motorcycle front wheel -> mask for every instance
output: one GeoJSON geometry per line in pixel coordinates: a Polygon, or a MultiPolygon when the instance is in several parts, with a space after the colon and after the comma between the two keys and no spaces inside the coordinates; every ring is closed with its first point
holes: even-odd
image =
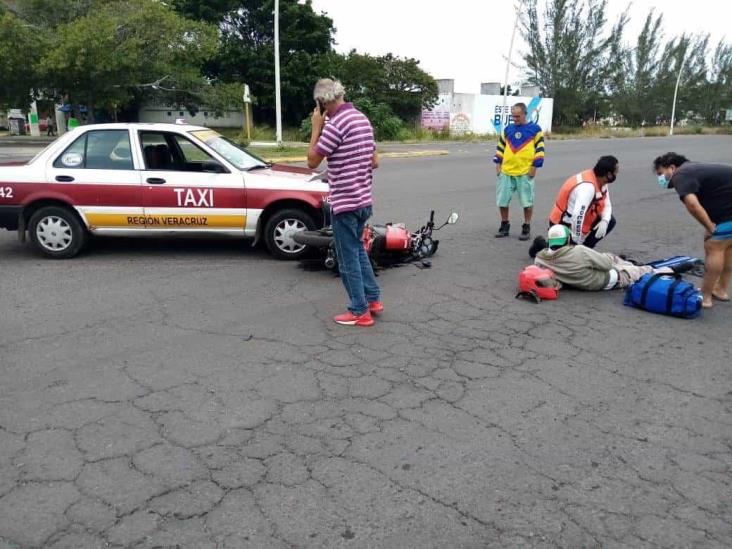
{"type": "Polygon", "coordinates": [[[422,240],[419,245],[417,251],[418,255],[423,258],[432,256],[437,250],[438,245],[439,241],[434,240],[430,237],[425,236],[422,240]]]}

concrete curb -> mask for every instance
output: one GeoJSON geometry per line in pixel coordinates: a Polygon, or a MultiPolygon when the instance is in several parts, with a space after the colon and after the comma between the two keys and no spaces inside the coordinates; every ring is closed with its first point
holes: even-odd
{"type": "MultiPolygon", "coordinates": [[[[428,150],[426,151],[398,151],[379,153],[379,158],[410,158],[426,157],[450,155],[450,152],[446,150],[428,150]]],[[[275,163],[286,163],[307,162],[307,156],[299,156],[283,157],[269,158],[265,156],[264,160],[275,163]]]]}
{"type": "Polygon", "coordinates": [[[396,151],[379,153],[380,158],[407,158],[422,157],[441,156],[448,155],[451,153],[447,150],[425,150],[421,151],[396,151]]]}
{"type": "Polygon", "coordinates": [[[54,142],[54,140],[35,139],[31,138],[27,139],[17,139],[9,137],[0,137],[0,147],[16,147],[20,146],[31,147],[44,147],[54,142]]]}

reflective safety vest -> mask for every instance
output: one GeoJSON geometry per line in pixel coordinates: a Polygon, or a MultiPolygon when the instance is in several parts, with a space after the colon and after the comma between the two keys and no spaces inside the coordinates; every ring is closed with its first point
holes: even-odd
{"type": "Polygon", "coordinates": [[[582,227],[582,233],[585,234],[589,233],[596,220],[602,213],[604,209],[607,195],[607,186],[603,192],[599,183],[593,170],[589,169],[568,178],[559,190],[555,204],[549,217],[550,221],[553,225],[565,223],[565,216],[572,213],[567,211],[571,192],[579,185],[587,182],[592,183],[595,188],[595,195],[587,211],[584,216],[582,227]]]}

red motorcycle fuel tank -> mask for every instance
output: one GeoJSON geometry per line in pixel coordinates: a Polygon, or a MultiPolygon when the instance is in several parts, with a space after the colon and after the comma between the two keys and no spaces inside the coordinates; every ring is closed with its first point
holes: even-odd
{"type": "Polygon", "coordinates": [[[403,224],[386,224],[385,246],[386,250],[392,251],[407,250],[411,247],[411,235],[403,224]]]}

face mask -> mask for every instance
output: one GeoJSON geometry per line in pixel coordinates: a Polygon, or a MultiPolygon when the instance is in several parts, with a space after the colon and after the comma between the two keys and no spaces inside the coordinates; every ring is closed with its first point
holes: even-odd
{"type": "Polygon", "coordinates": [[[668,188],[668,186],[669,182],[664,174],[660,174],[662,175],[658,175],[657,180],[658,185],[662,188],[664,189],[668,188]]]}

